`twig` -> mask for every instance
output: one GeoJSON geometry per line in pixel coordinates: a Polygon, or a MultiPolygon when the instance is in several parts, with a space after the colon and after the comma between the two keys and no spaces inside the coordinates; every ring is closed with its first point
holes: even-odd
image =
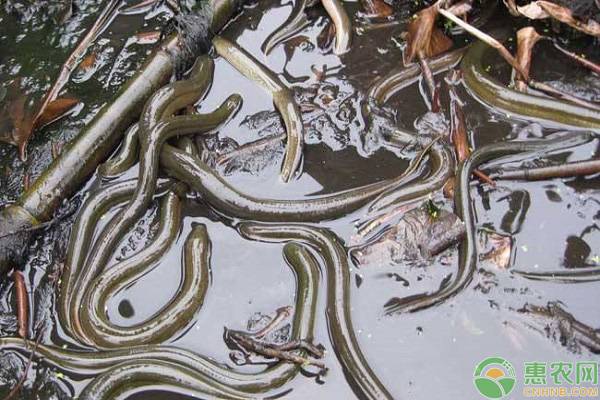
{"type": "Polygon", "coordinates": [[[509,180],[507,179],[518,180],[542,180],[556,178],[563,178],[577,176],[593,175],[600,172],[600,159],[594,159],[592,160],[580,161],[553,166],[529,168],[522,168],[511,170],[501,170],[492,175],[496,179],[509,180]]]}
{"type": "Polygon", "coordinates": [[[305,350],[319,359],[323,354],[322,350],[315,353],[311,351],[317,347],[304,345],[305,341],[294,341],[288,344],[282,346],[278,345],[273,345],[261,342],[253,337],[253,335],[243,332],[225,329],[225,336],[246,353],[254,353],[268,358],[272,358],[293,363],[300,365],[312,365],[317,367],[323,371],[327,369],[322,362],[316,361],[292,352],[289,350],[300,349],[305,350]]]}
{"type": "Polygon", "coordinates": [[[437,92],[433,73],[429,65],[426,56],[421,49],[418,53],[418,57],[423,77],[429,89],[431,100],[431,111],[435,113],[439,112],[441,107],[439,101],[439,96],[437,92]]]}
{"type": "Polygon", "coordinates": [[[292,308],[290,306],[281,307],[276,310],[276,316],[263,328],[256,332],[250,334],[250,336],[260,339],[267,335],[271,331],[284,320],[291,315],[292,308]]]}
{"type": "Polygon", "coordinates": [[[469,33],[497,50],[506,61],[520,74],[524,81],[529,81],[529,76],[526,71],[524,71],[510,52],[496,39],[469,24],[450,12],[440,7],[439,13],[464,29],[469,33]]]}
{"type": "Polygon", "coordinates": [[[118,9],[123,0],[110,0],[107,5],[100,14],[91,28],[69,56],[63,65],[59,74],[53,85],[44,98],[40,107],[34,119],[34,129],[37,127],[35,122],[39,121],[47,106],[58,97],[60,91],[68,81],[71,74],[75,68],[77,62],[83,55],[89,46],[108,26],[117,14],[118,9]]]}
{"type": "Polygon", "coordinates": [[[558,90],[547,84],[530,79],[528,83],[529,86],[535,89],[543,92],[553,97],[566,100],[584,107],[593,109],[600,110],[600,105],[580,98],[558,90]]]}
{"type": "Polygon", "coordinates": [[[29,304],[28,293],[24,277],[20,271],[15,270],[13,273],[13,279],[15,286],[15,293],[17,310],[18,332],[23,339],[27,339],[29,331],[29,304]]]}
{"type": "Polygon", "coordinates": [[[11,390],[3,400],[12,400],[19,392],[23,386],[27,378],[28,373],[31,366],[38,347],[41,341],[42,335],[40,330],[37,334],[36,340],[27,362],[26,367],[24,371],[22,376],[17,383],[11,390]]]}
{"type": "MultiPolygon", "coordinates": [[[[450,138],[454,146],[456,155],[459,162],[465,161],[469,156],[471,152],[469,147],[466,122],[463,110],[463,105],[455,89],[454,83],[458,80],[455,78],[445,80],[448,84],[451,99],[450,104],[450,111],[451,127],[450,138]]],[[[486,175],[477,169],[473,171],[473,175],[477,176],[481,181],[489,184],[493,187],[495,187],[495,182],[486,175]]]]}
{"type": "Polygon", "coordinates": [[[576,54],[566,49],[559,45],[556,41],[552,40],[554,47],[569,57],[595,73],[600,75],[600,65],[599,65],[576,54]]]}
{"type": "Polygon", "coordinates": [[[73,215],[77,211],[76,209],[72,209],[67,212],[63,214],[58,215],[51,220],[31,227],[20,229],[13,231],[8,232],[4,234],[0,235],[0,239],[20,234],[25,233],[35,232],[55,225],[63,221],[73,215]]]}

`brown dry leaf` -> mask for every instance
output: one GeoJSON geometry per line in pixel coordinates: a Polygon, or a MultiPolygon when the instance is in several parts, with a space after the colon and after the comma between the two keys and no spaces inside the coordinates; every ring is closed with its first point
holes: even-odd
{"type": "Polygon", "coordinates": [[[504,3],[511,15],[516,17],[520,16],[520,14],[517,8],[517,6],[515,2],[515,0],[503,0],[504,3]]]}
{"type": "Polygon", "coordinates": [[[403,62],[406,65],[413,61],[416,56],[420,54],[427,58],[433,57],[446,51],[453,46],[452,40],[445,35],[442,31],[434,26],[438,13],[438,7],[434,5],[418,12],[409,24],[407,28],[407,47],[404,53],[403,62]]]}
{"type": "Polygon", "coordinates": [[[431,39],[428,46],[425,50],[425,55],[429,58],[434,57],[443,53],[449,50],[453,45],[452,40],[448,37],[439,29],[435,28],[432,33],[431,39]]]}
{"type": "Polygon", "coordinates": [[[315,76],[315,80],[319,82],[321,82],[325,80],[327,69],[327,65],[324,64],[321,69],[318,69],[315,65],[311,65],[311,70],[315,76]]]}
{"type": "Polygon", "coordinates": [[[325,50],[329,48],[333,43],[335,36],[336,31],[335,30],[335,25],[329,21],[324,27],[317,37],[317,45],[321,50],[325,50]]]}
{"type": "MultiPolygon", "coordinates": [[[[533,27],[526,27],[521,29],[517,33],[517,48],[516,61],[523,71],[529,74],[531,65],[532,51],[536,43],[544,37],[540,36],[533,27]]],[[[517,76],[515,84],[516,91],[526,92],[528,86],[526,82],[524,82],[521,76],[517,76]]]]}
{"type": "Polygon", "coordinates": [[[519,14],[524,16],[530,19],[544,19],[549,17],[549,14],[544,11],[540,5],[536,2],[532,2],[524,6],[515,6],[519,14]]]}
{"type": "Polygon", "coordinates": [[[368,16],[376,18],[386,18],[392,15],[394,12],[393,8],[382,0],[361,0],[361,4],[364,11],[368,16]]]}
{"type": "Polygon", "coordinates": [[[458,161],[461,162],[465,160],[469,157],[470,152],[467,134],[467,130],[465,118],[462,105],[455,92],[451,90],[450,114],[451,122],[450,139],[454,146],[458,161]]]}
{"type": "Polygon", "coordinates": [[[429,45],[438,13],[438,8],[435,6],[431,6],[420,11],[413,17],[407,28],[407,47],[404,53],[403,62],[406,65],[413,61],[417,55],[419,51],[424,50],[429,45]]]}
{"type": "Polygon", "coordinates": [[[53,122],[59,119],[65,115],[69,111],[79,103],[78,99],[66,98],[60,98],[49,103],[46,107],[44,111],[38,118],[35,123],[35,128],[40,128],[53,122]]]}
{"type": "Polygon", "coordinates": [[[85,73],[89,72],[94,66],[96,62],[97,56],[96,52],[92,52],[82,60],[79,64],[78,69],[84,72],[85,73]]]}
{"type": "Polygon", "coordinates": [[[21,78],[16,78],[6,89],[6,93],[2,108],[0,110],[0,141],[21,147],[21,143],[27,140],[28,136],[23,132],[31,131],[32,121],[32,115],[28,112],[27,101],[27,97],[23,92],[20,86],[21,78]]]}
{"type": "Polygon", "coordinates": [[[491,250],[481,256],[481,259],[490,261],[499,269],[504,270],[509,269],[512,250],[512,237],[490,232],[488,235],[488,241],[491,245],[491,250]]]}
{"type": "Polygon", "coordinates": [[[460,2],[453,5],[447,9],[448,11],[449,12],[457,16],[462,16],[466,19],[467,15],[472,9],[472,1],[468,0],[464,0],[460,2]]]}
{"type": "MultiPolygon", "coordinates": [[[[460,74],[457,70],[453,70],[447,80],[449,84],[450,100],[450,141],[454,145],[457,161],[462,162],[469,158],[471,151],[469,146],[466,120],[463,109],[464,105],[460,99],[456,91],[455,86],[459,81],[460,74]]],[[[479,178],[483,182],[495,186],[495,182],[490,177],[479,170],[474,170],[473,174],[479,178]]],[[[451,190],[454,195],[454,187],[443,188],[446,190],[445,195],[449,195],[451,190]]]]}
{"type": "Polygon", "coordinates": [[[523,15],[531,19],[542,19],[551,17],[576,29],[589,35],[600,37],[600,24],[591,18],[586,22],[579,20],[573,16],[572,12],[567,8],[551,2],[543,0],[539,0],[522,7],[517,6],[517,10],[523,15]]]}
{"type": "Polygon", "coordinates": [[[59,99],[49,103],[43,112],[39,111],[39,103],[33,105],[29,104],[28,98],[22,90],[20,86],[20,78],[16,78],[7,89],[7,94],[4,102],[4,106],[0,110],[0,140],[18,147],[21,160],[25,159],[26,150],[26,146],[30,137],[35,129],[40,128],[58,119],[75,106],[79,101],[72,99],[59,99]]]}

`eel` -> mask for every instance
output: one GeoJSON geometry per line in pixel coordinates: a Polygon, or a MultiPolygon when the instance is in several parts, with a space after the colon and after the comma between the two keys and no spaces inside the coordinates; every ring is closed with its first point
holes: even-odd
{"type": "MultiPolygon", "coordinates": [[[[140,179],[134,195],[125,208],[114,216],[100,233],[87,257],[85,269],[82,273],[81,281],[77,283],[71,300],[71,304],[81,304],[83,291],[80,285],[82,281],[86,281],[95,277],[103,270],[121,239],[130,228],[145,211],[153,193],[158,171],[158,160],[159,152],[163,142],[171,136],[211,131],[230,116],[239,106],[241,99],[238,95],[232,95],[215,111],[208,114],[190,115],[171,117],[156,124],[150,133],[151,138],[148,146],[142,145],[142,152],[147,154],[145,158],[148,162],[144,162],[140,167],[140,179]]],[[[77,316],[79,312],[75,311],[76,320],[80,320],[77,316]]]]}
{"type": "Polygon", "coordinates": [[[276,75],[265,66],[260,63],[251,55],[236,44],[218,36],[213,39],[213,44],[217,53],[247,78],[257,83],[271,95],[275,106],[282,116],[287,133],[286,148],[280,176],[285,183],[300,174],[304,142],[304,129],[300,110],[290,89],[286,87],[276,75]]]}
{"type": "Polygon", "coordinates": [[[403,176],[393,179],[386,180],[339,192],[303,199],[286,200],[276,199],[257,198],[238,191],[201,160],[169,145],[164,145],[160,156],[161,164],[169,174],[181,181],[185,182],[192,188],[203,196],[210,205],[219,211],[231,217],[270,222],[316,222],[336,218],[358,209],[369,201],[389,188],[396,187],[404,180],[403,176]]]}
{"type": "Polygon", "coordinates": [[[457,271],[452,281],[443,285],[435,292],[419,294],[402,298],[393,298],[385,304],[386,314],[394,314],[406,312],[413,312],[436,306],[452,298],[466,288],[471,281],[475,271],[477,262],[477,243],[475,224],[469,187],[471,174],[478,166],[491,160],[502,157],[522,153],[545,152],[577,146],[588,142],[595,137],[591,132],[569,132],[568,135],[558,135],[550,139],[494,143],[475,150],[459,167],[456,175],[455,194],[455,214],[465,223],[466,231],[466,236],[459,246],[459,263],[457,271]]]}
{"type": "MultiPolygon", "coordinates": [[[[137,180],[129,180],[110,185],[92,192],[81,207],[71,231],[65,264],[63,268],[57,305],[58,315],[64,330],[73,336],[70,307],[70,301],[82,271],[85,267],[84,263],[87,251],[94,236],[96,226],[98,221],[110,208],[127,202],[133,194],[137,185],[137,180]]],[[[157,193],[172,185],[173,181],[162,181],[158,183],[157,193]]]]}
{"type": "Polygon", "coordinates": [[[567,269],[561,270],[537,272],[533,272],[517,270],[513,270],[512,273],[531,280],[546,281],[560,283],[577,283],[594,282],[600,280],[600,267],[586,267],[584,268],[567,269]]]}
{"type": "Polygon", "coordinates": [[[164,254],[177,238],[181,227],[181,199],[172,191],[166,195],[161,204],[159,229],[150,245],[135,255],[120,262],[86,285],[81,314],[81,325],[86,338],[96,348],[112,348],[146,344],[157,344],[169,339],[188,324],[203,304],[209,282],[209,262],[211,245],[204,225],[198,225],[193,228],[184,244],[181,284],[173,298],[159,311],[147,320],[132,326],[122,327],[109,322],[107,302],[117,293],[148,272],[164,254]]]}
{"type": "Polygon", "coordinates": [[[600,111],[560,100],[517,91],[506,87],[487,74],[484,66],[485,54],[488,47],[484,42],[476,42],[468,49],[461,63],[464,83],[473,96],[494,109],[501,110],[509,114],[523,117],[529,119],[535,119],[571,127],[600,130],[600,111]]]}
{"type": "Polygon", "coordinates": [[[31,235],[27,230],[51,219],[54,212],[64,199],[72,195],[94,171],[98,165],[113,151],[124,132],[139,116],[146,102],[153,93],[169,81],[177,64],[189,56],[188,52],[189,42],[198,43],[209,43],[214,33],[219,32],[242,8],[246,0],[211,0],[206,5],[204,16],[210,29],[196,32],[188,32],[187,38],[176,35],[168,37],[150,57],[143,66],[118,93],[113,101],[102,108],[80,133],[22,195],[16,202],[0,211],[0,273],[5,273],[13,262],[22,263],[23,243],[28,241],[31,235]]]}
{"type": "Polygon", "coordinates": [[[338,55],[342,55],[350,50],[352,39],[352,23],[340,0],[320,0],[323,6],[330,17],[335,27],[336,38],[334,48],[334,54],[338,55]]]}
{"type": "Polygon", "coordinates": [[[309,22],[306,13],[306,9],[317,3],[319,0],[295,0],[291,13],[284,23],[271,33],[262,44],[261,48],[265,55],[269,55],[274,48],[291,37],[298,32],[308,26],[309,22]]]}
{"type": "Polygon", "coordinates": [[[398,206],[406,202],[422,198],[443,187],[447,180],[452,177],[454,171],[455,161],[452,152],[444,139],[438,140],[434,142],[426,143],[420,136],[397,130],[395,133],[395,138],[400,138],[400,142],[405,145],[415,141],[425,149],[431,144],[428,153],[429,157],[430,171],[428,176],[424,179],[411,184],[397,186],[389,189],[382,193],[369,204],[368,213],[369,216],[384,214],[391,211],[398,206]]]}
{"type": "Polygon", "coordinates": [[[322,258],[327,280],[326,314],[329,332],[335,354],[342,367],[347,380],[357,397],[361,399],[389,399],[393,398],[371,369],[361,351],[353,329],[350,310],[350,269],[346,250],[342,244],[340,239],[327,229],[298,224],[289,223],[284,225],[264,224],[249,222],[243,222],[238,225],[238,230],[243,237],[253,240],[278,243],[283,242],[296,241],[311,246],[322,258]]]}
{"type": "MultiPolygon", "coordinates": [[[[389,99],[401,90],[412,84],[418,80],[421,74],[421,66],[417,63],[413,63],[406,66],[395,68],[369,86],[367,93],[367,99],[375,105],[379,107],[383,106],[389,99]]],[[[440,73],[457,65],[461,61],[466,49],[465,47],[451,51],[437,57],[428,60],[429,67],[434,74],[440,73]]]]}
{"type": "Polygon", "coordinates": [[[97,172],[102,178],[109,179],[115,178],[121,175],[134,165],[137,162],[139,153],[139,143],[138,138],[139,128],[139,124],[135,123],[126,132],[118,150],[109,160],[99,166],[97,172]]]}
{"type": "MultiPolygon", "coordinates": [[[[138,389],[140,384],[151,388],[158,384],[169,384],[181,377],[179,384],[171,385],[174,390],[181,390],[185,379],[199,380],[201,385],[214,384],[211,390],[228,388],[223,394],[230,394],[231,390],[243,393],[252,398],[263,397],[256,394],[270,391],[282,386],[297,375],[301,367],[292,363],[280,362],[260,372],[254,373],[245,373],[239,372],[194,352],[169,345],[144,345],[112,350],[84,351],[40,344],[35,351],[47,363],[66,372],[85,377],[95,378],[84,390],[79,399],[111,399],[118,386],[126,387],[135,380],[138,389]],[[165,367],[152,381],[146,381],[144,372],[158,365],[165,367]]],[[[311,340],[313,335],[315,315],[318,296],[319,274],[317,262],[304,245],[299,243],[290,243],[284,247],[284,253],[287,264],[296,276],[296,294],[291,336],[291,340],[311,340]]],[[[33,350],[30,342],[21,338],[0,338],[0,351],[14,351],[27,355],[33,350]]],[[[206,393],[194,393],[203,399],[206,393]]],[[[190,387],[198,387],[197,383],[190,387]]]]}

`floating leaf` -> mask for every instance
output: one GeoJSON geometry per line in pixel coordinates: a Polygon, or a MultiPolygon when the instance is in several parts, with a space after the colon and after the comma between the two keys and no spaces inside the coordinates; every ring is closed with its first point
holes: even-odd
{"type": "Polygon", "coordinates": [[[492,232],[488,233],[488,242],[491,246],[491,249],[486,253],[481,256],[481,259],[490,261],[499,269],[504,270],[509,269],[512,250],[512,238],[509,236],[502,235],[492,232]]]}
{"type": "Polygon", "coordinates": [[[84,58],[80,63],[78,67],[78,69],[84,73],[87,73],[95,66],[97,58],[97,54],[94,52],[92,52],[84,58]]]}
{"type": "Polygon", "coordinates": [[[329,48],[333,43],[335,36],[336,31],[335,30],[335,25],[329,21],[324,27],[317,37],[317,46],[323,51],[329,48]]]}
{"type": "Polygon", "coordinates": [[[432,57],[440,54],[446,51],[452,47],[452,41],[439,29],[434,26],[438,13],[438,7],[434,5],[418,12],[409,24],[407,30],[407,47],[404,53],[403,61],[405,65],[413,61],[417,55],[421,55],[426,58],[432,57]]]}
{"type": "Polygon", "coordinates": [[[522,15],[532,19],[543,19],[551,17],[576,29],[589,35],[600,37],[600,24],[591,18],[586,21],[585,22],[576,18],[570,9],[548,1],[542,0],[538,0],[517,8],[518,12],[522,15]]]}
{"type": "Polygon", "coordinates": [[[35,128],[40,128],[45,126],[59,119],[65,115],[69,111],[79,103],[78,99],[66,98],[60,98],[49,103],[42,114],[38,118],[36,121],[35,128]]]}
{"type": "Polygon", "coordinates": [[[503,0],[504,3],[507,8],[512,16],[516,16],[514,17],[520,16],[520,14],[517,8],[517,6],[515,2],[515,0],[503,0]]]}
{"type": "MultiPolygon", "coordinates": [[[[532,51],[536,43],[542,38],[533,27],[526,27],[521,29],[517,33],[517,50],[516,61],[523,71],[529,74],[531,65],[532,51]]],[[[527,85],[520,76],[515,83],[515,88],[520,91],[525,92],[527,88],[527,85]]]]}
{"type": "Polygon", "coordinates": [[[524,16],[530,19],[544,19],[549,17],[549,14],[545,12],[541,6],[537,2],[533,2],[523,6],[517,6],[516,8],[519,13],[524,16]]]}
{"type": "Polygon", "coordinates": [[[62,117],[65,113],[73,108],[79,102],[74,99],[60,99],[49,102],[42,112],[39,103],[32,104],[20,86],[20,78],[16,78],[8,87],[3,107],[0,110],[0,140],[18,147],[21,159],[25,159],[25,154],[26,146],[30,137],[35,129],[40,128],[62,117]]]}
{"type": "Polygon", "coordinates": [[[31,131],[32,121],[32,116],[27,107],[27,97],[20,88],[20,78],[16,78],[6,89],[4,103],[0,111],[0,141],[15,145],[21,147],[22,143],[27,141],[31,131]]]}

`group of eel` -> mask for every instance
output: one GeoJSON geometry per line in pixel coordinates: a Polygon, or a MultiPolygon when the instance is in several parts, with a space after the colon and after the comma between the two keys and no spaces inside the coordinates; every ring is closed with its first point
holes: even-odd
{"type": "MultiPolygon", "coordinates": [[[[205,114],[182,112],[202,99],[211,86],[214,67],[213,57],[206,54],[196,57],[185,79],[168,83],[177,65],[188,56],[182,32],[166,38],[140,71],[92,121],[17,202],[3,209],[0,215],[0,268],[5,271],[22,259],[21,244],[43,223],[50,220],[59,203],[73,194],[112,152],[113,156],[96,170],[100,176],[117,178],[137,162],[140,168],[138,178],[107,184],[89,193],[75,219],[56,303],[61,329],[80,345],[79,351],[42,344],[32,348],[32,343],[22,338],[0,338],[0,349],[28,354],[33,351],[46,362],[68,373],[91,378],[78,399],[122,399],[149,386],[191,395],[224,399],[265,399],[300,373],[302,366],[284,359],[255,374],[236,371],[194,352],[163,344],[188,326],[200,310],[209,290],[211,245],[206,226],[195,223],[183,246],[182,282],[178,291],[161,310],[145,321],[126,328],[108,320],[107,303],[114,295],[149,271],[176,240],[182,223],[182,201],[190,189],[200,194],[205,202],[222,214],[235,219],[238,233],[248,240],[283,244],[283,259],[297,277],[291,341],[312,342],[321,273],[326,279],[326,317],[332,349],[352,390],[359,399],[394,399],[366,360],[354,333],[350,308],[350,263],[344,242],[326,227],[308,224],[335,219],[368,205],[370,211],[414,201],[442,188],[448,179],[455,179],[454,212],[465,223],[466,235],[459,245],[459,265],[451,281],[436,291],[413,296],[395,305],[395,312],[411,312],[437,305],[455,296],[471,283],[477,264],[476,230],[469,189],[473,171],[486,163],[510,155],[539,155],[584,144],[596,139],[600,128],[600,112],[557,100],[515,91],[489,77],[482,64],[486,47],[480,42],[431,60],[430,66],[436,74],[460,64],[466,87],[479,101],[509,113],[577,128],[572,131],[539,140],[500,142],[476,149],[465,162],[457,163],[446,138],[429,139],[399,129],[392,140],[424,150],[412,165],[428,162],[429,176],[416,182],[408,171],[394,178],[335,193],[296,200],[257,198],[239,191],[206,164],[189,136],[213,133],[240,109],[242,97],[232,93],[216,110],[205,114]],[[158,230],[143,250],[106,268],[124,236],[147,211],[154,198],[160,200],[158,230]],[[100,218],[112,209],[118,211],[98,230],[100,218]],[[159,179],[159,169],[167,174],[159,179]]],[[[243,9],[245,0],[211,0],[202,15],[209,28],[200,39],[215,57],[221,57],[269,93],[284,123],[286,148],[281,167],[280,180],[287,183],[302,173],[303,133],[302,115],[291,91],[279,77],[238,45],[219,35],[223,27],[243,9]]],[[[365,100],[366,115],[419,77],[419,65],[414,64],[391,71],[371,85],[365,100]]],[[[307,25],[306,9],[318,1],[295,0],[289,19],[268,37],[262,48],[266,54],[307,25]]],[[[336,29],[334,52],[342,56],[351,46],[352,26],[339,0],[321,0],[336,29]]],[[[599,274],[594,270],[581,279],[592,279],[599,274]]],[[[306,355],[306,350],[298,347],[295,354],[306,355]]]]}

